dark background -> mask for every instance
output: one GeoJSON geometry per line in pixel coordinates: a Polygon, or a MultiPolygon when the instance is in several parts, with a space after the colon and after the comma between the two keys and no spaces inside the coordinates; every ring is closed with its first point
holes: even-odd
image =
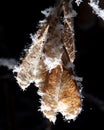
{"type": "MultiPolygon", "coordinates": [[[[27,90],[23,92],[20,88],[16,82],[12,72],[5,67],[0,66],[0,130],[55,130],[60,129],[64,130],[81,129],[93,129],[95,128],[104,129],[104,89],[103,91],[104,83],[104,75],[103,77],[104,71],[104,67],[103,60],[104,50],[103,46],[104,40],[104,21],[96,16],[96,15],[92,13],[92,10],[87,3],[89,1],[85,0],[78,8],[74,2],[72,7],[77,11],[78,15],[74,18],[75,30],[75,43],[77,52],[76,53],[75,66],[76,74],[81,77],[83,77],[82,86],[83,88],[82,93],[84,98],[83,103],[83,110],[76,120],[69,123],[65,122],[60,114],[57,116],[57,120],[55,125],[51,124],[48,120],[43,117],[42,113],[37,111],[40,105],[39,101],[39,97],[37,94],[37,89],[32,83],[27,90]]],[[[0,58],[14,58],[18,61],[23,54],[23,49],[31,43],[30,34],[35,32],[37,29],[37,25],[38,21],[43,19],[45,17],[41,14],[41,10],[43,10],[54,4],[54,0],[32,0],[24,1],[17,0],[13,1],[9,0],[9,1],[4,0],[1,2],[0,0],[0,58]]],[[[100,0],[100,7],[104,8],[103,0],[100,0]]]]}

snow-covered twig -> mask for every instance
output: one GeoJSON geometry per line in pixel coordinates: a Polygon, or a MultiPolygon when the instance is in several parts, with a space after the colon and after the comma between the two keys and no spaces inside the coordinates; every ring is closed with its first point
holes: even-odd
{"type": "Polygon", "coordinates": [[[92,8],[95,14],[98,14],[96,15],[104,20],[104,9],[101,9],[99,6],[99,0],[95,1],[97,0],[90,0],[89,4],[92,8]]]}

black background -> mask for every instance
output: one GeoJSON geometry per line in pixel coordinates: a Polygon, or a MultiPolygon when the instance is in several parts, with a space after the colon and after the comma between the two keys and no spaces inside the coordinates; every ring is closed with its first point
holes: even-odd
{"type": "MultiPolygon", "coordinates": [[[[75,63],[76,74],[81,77],[83,77],[82,86],[83,88],[82,93],[84,97],[83,104],[83,110],[76,120],[69,123],[65,122],[60,114],[57,116],[57,120],[55,125],[51,124],[48,120],[43,117],[42,113],[37,111],[40,105],[39,101],[39,97],[37,94],[37,89],[32,83],[27,90],[23,92],[20,88],[16,82],[12,72],[5,67],[0,67],[0,130],[53,130],[60,129],[64,130],[81,129],[93,129],[95,128],[104,129],[104,91],[103,89],[104,85],[103,81],[104,75],[103,77],[104,67],[103,60],[104,50],[103,46],[104,40],[104,21],[100,18],[93,14],[91,9],[87,3],[87,0],[81,4],[78,8],[74,2],[73,5],[78,14],[74,19],[75,39],[76,51],[77,49],[75,63]]],[[[43,19],[45,17],[41,14],[41,10],[43,10],[54,4],[54,0],[32,0],[24,1],[17,0],[13,1],[9,0],[10,1],[3,0],[3,2],[0,1],[0,58],[14,58],[18,61],[23,54],[23,50],[25,46],[27,46],[31,43],[30,34],[35,32],[37,29],[37,25],[38,21],[43,19]]],[[[104,7],[104,3],[99,3],[102,8],[104,7]]]]}

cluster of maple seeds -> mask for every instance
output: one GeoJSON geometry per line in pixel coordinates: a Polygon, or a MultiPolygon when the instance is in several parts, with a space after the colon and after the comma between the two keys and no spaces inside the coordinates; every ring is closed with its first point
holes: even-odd
{"type": "Polygon", "coordinates": [[[41,23],[40,27],[36,34],[32,36],[33,43],[31,45],[22,61],[22,63],[13,70],[17,72],[17,74],[16,78],[19,85],[23,90],[27,88],[30,84],[34,82],[35,84],[39,89],[38,88],[38,93],[41,97],[40,103],[41,101],[40,112],[41,110],[46,118],[47,118],[54,123],[55,123],[56,119],[56,115],[60,112],[64,117],[67,120],[76,119],[77,115],[78,116],[82,109],[82,99],[81,92],[77,85],[77,81],[73,78],[73,73],[74,75],[73,68],[70,66],[73,64],[75,57],[74,31],[73,26],[73,17],[75,14],[72,7],[71,2],[72,1],[68,2],[68,0],[60,0],[59,4],[53,8],[49,8],[47,12],[47,10],[43,12],[46,16],[45,21],[44,19],[41,23]],[[61,17],[62,12],[64,14],[63,19],[63,23],[61,23],[61,17]]]}

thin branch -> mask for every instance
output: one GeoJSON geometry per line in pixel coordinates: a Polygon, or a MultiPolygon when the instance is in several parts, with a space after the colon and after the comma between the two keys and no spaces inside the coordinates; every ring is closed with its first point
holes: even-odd
{"type": "Polygon", "coordinates": [[[84,90],[83,93],[82,93],[86,100],[92,104],[95,104],[100,110],[104,112],[104,101],[100,99],[99,98],[92,95],[93,94],[86,93],[84,90]]]}
{"type": "Polygon", "coordinates": [[[4,66],[8,68],[9,69],[13,69],[14,67],[17,63],[18,62],[14,59],[13,58],[9,59],[1,58],[0,61],[0,66],[4,66]]]}

